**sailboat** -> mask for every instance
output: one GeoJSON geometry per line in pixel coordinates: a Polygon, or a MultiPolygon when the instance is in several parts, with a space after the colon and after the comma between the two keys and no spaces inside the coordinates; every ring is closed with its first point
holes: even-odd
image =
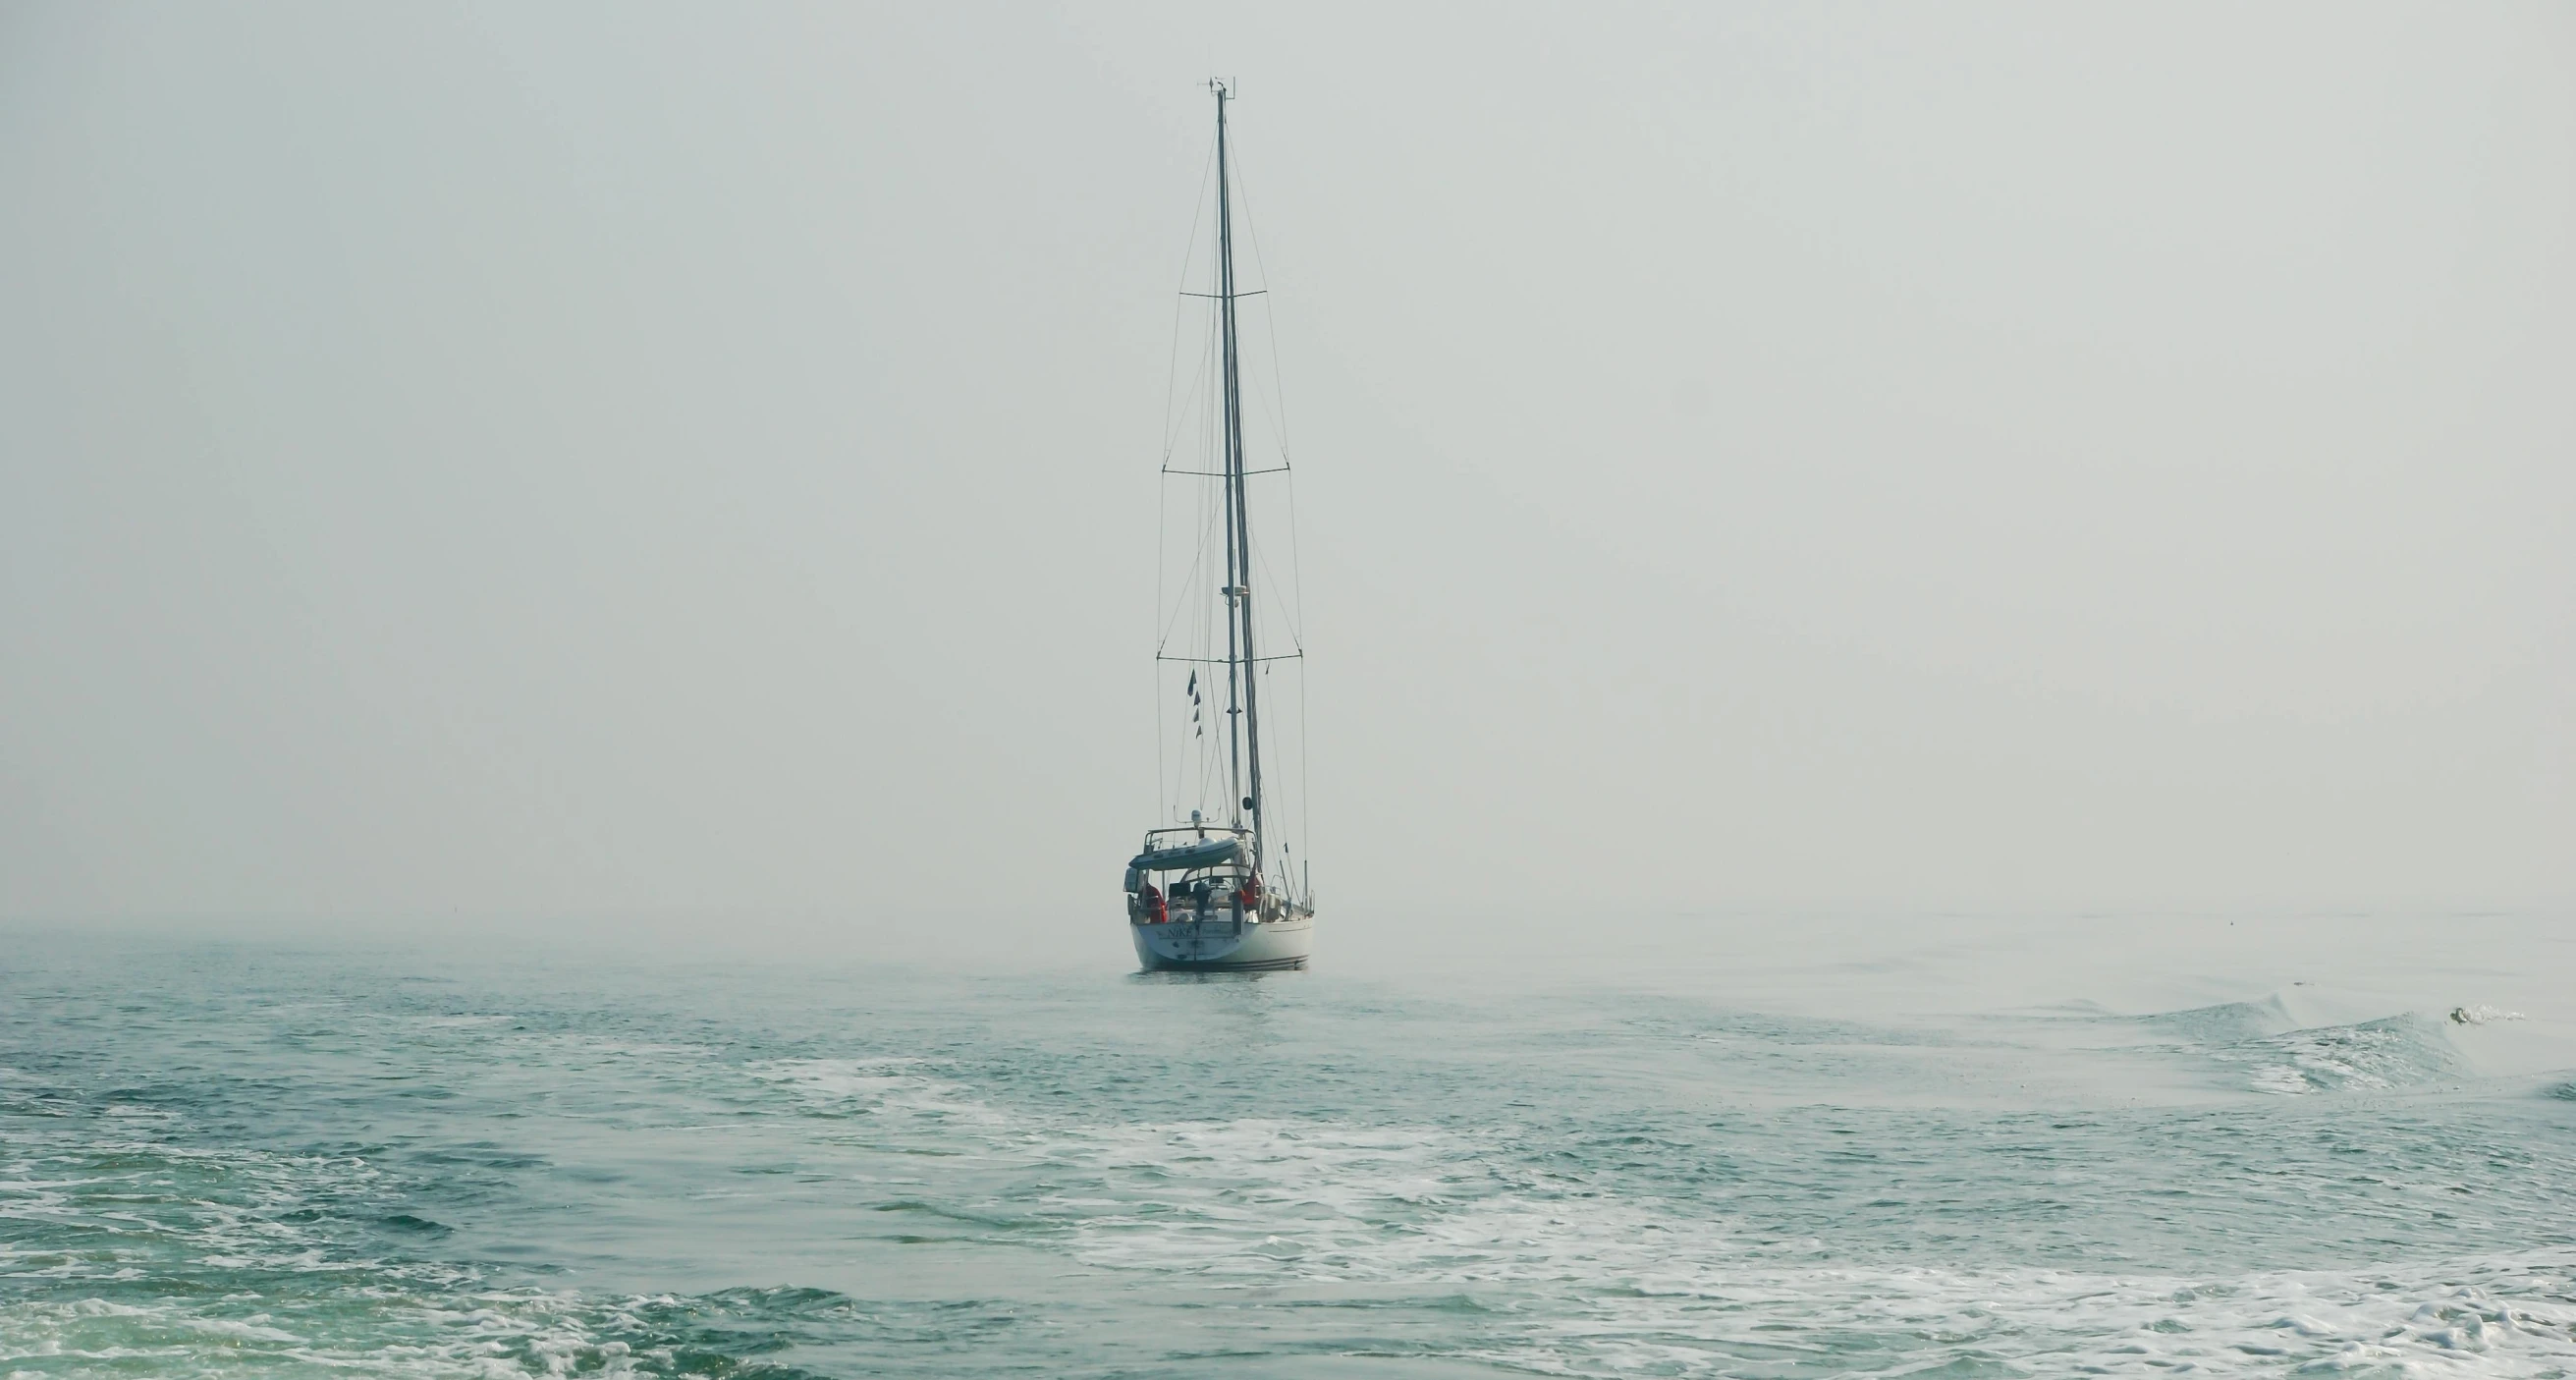
{"type": "Polygon", "coordinates": [[[1163,635],[1157,649],[1158,697],[1178,673],[1180,750],[1163,754],[1174,770],[1164,778],[1166,819],[1147,833],[1124,873],[1127,913],[1137,959],[1145,970],[1254,971],[1303,969],[1311,957],[1315,910],[1308,871],[1285,837],[1285,813],[1272,796],[1281,763],[1266,764],[1262,692],[1277,665],[1302,661],[1303,647],[1291,621],[1290,651],[1264,655],[1255,633],[1271,631],[1264,609],[1277,602],[1276,579],[1255,540],[1251,476],[1288,473],[1284,444],[1277,465],[1247,466],[1238,305],[1258,293],[1237,290],[1233,169],[1227,129],[1228,84],[1210,82],[1215,101],[1215,254],[1208,293],[1184,293],[1214,307],[1204,400],[1211,463],[1177,468],[1167,443],[1163,472],[1197,486],[1178,601],[1158,612],[1163,635]]]}

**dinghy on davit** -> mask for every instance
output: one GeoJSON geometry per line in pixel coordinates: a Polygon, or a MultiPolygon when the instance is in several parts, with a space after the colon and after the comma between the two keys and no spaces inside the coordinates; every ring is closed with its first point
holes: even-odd
{"type": "MultiPolygon", "coordinates": [[[[1291,475],[1283,439],[1276,458],[1248,468],[1237,315],[1239,302],[1263,293],[1238,291],[1234,255],[1234,179],[1225,112],[1233,94],[1224,83],[1210,83],[1216,101],[1215,250],[1204,291],[1183,294],[1212,308],[1205,367],[1185,401],[1177,388],[1163,466],[1166,481],[1190,485],[1192,502],[1167,503],[1162,559],[1167,588],[1180,591],[1158,611],[1158,778],[1165,824],[1147,831],[1124,876],[1128,918],[1137,959],[1148,970],[1247,971],[1303,969],[1311,956],[1314,915],[1310,879],[1286,836],[1277,765],[1265,772],[1264,751],[1290,735],[1303,758],[1302,638],[1296,618],[1294,542],[1286,563],[1292,584],[1285,592],[1255,535],[1249,478],[1291,475]],[[1280,716],[1263,719],[1264,693],[1283,666],[1297,692],[1292,735],[1281,734],[1280,716]],[[1271,632],[1277,614],[1292,650],[1263,655],[1255,631],[1271,632]],[[1205,454],[1175,461],[1185,434],[1204,442],[1205,454]]],[[[1302,781],[1292,794],[1302,815],[1302,781]]]]}

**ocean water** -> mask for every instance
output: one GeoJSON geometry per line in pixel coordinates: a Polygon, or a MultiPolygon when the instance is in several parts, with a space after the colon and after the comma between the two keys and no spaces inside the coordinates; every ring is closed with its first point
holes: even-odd
{"type": "Polygon", "coordinates": [[[1686,925],[1575,946],[1542,930],[1480,967],[1353,940],[1313,972],[1230,978],[1130,974],[1113,921],[1092,960],[1028,970],[687,954],[16,933],[0,966],[0,1376],[1570,1376],[2565,1375],[2576,1369],[2576,1050],[2563,1010],[2573,966],[2558,921],[2524,918],[2227,927],[2067,921],[1686,925]]]}

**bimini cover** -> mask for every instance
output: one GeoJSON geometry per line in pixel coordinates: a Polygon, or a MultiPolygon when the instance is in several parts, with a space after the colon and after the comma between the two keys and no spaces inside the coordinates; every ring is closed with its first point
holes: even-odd
{"type": "Polygon", "coordinates": [[[1131,870],[1142,872],[1177,871],[1208,867],[1236,860],[1241,855],[1242,847],[1239,839],[1226,837],[1196,842],[1183,846],[1154,849],[1136,855],[1129,864],[1131,870]]]}

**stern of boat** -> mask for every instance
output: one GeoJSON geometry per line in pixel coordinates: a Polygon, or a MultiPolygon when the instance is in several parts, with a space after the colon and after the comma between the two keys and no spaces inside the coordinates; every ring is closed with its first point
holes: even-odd
{"type": "Polygon", "coordinates": [[[1301,970],[1307,966],[1312,950],[1313,917],[1309,912],[1240,924],[1234,918],[1176,919],[1163,923],[1137,922],[1129,925],[1140,966],[1149,971],[1191,971],[1236,972],[1301,970]]]}

